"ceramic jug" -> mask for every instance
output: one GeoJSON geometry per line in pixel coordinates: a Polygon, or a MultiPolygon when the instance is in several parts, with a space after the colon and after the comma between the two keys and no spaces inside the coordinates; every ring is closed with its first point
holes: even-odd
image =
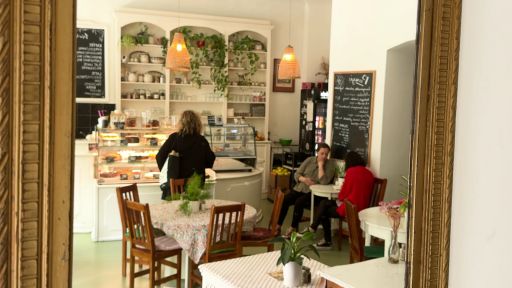
{"type": "Polygon", "coordinates": [[[137,74],[134,72],[128,72],[128,82],[137,82],[137,74]]]}
{"type": "Polygon", "coordinates": [[[144,82],[147,83],[153,83],[153,76],[151,74],[147,73],[145,73],[144,76],[144,82]]]}

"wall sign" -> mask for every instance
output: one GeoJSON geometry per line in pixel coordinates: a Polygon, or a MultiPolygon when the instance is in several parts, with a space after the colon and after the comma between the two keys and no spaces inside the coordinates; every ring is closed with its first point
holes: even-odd
{"type": "Polygon", "coordinates": [[[76,98],[106,98],[105,79],[105,29],[91,28],[76,28],[76,98]]]}
{"type": "Polygon", "coordinates": [[[369,164],[370,158],[371,134],[373,107],[373,100],[375,80],[375,71],[358,71],[354,72],[334,72],[334,79],[333,104],[332,137],[332,150],[331,154],[333,158],[343,159],[345,155],[348,151],[354,151],[359,153],[369,164]]]}

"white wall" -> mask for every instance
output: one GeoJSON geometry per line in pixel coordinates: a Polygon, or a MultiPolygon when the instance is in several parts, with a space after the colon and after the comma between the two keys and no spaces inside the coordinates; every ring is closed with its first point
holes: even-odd
{"type": "Polygon", "coordinates": [[[461,42],[456,123],[454,173],[449,275],[449,287],[512,287],[510,278],[512,253],[509,242],[512,237],[512,208],[512,185],[510,185],[512,156],[512,94],[509,89],[510,77],[512,73],[512,19],[509,14],[512,9],[512,1],[488,0],[486,1],[464,1],[462,8],[461,42]]]}
{"type": "MultiPolygon", "coordinates": [[[[330,7],[331,0],[291,0],[291,34],[289,38],[288,19],[289,1],[263,0],[199,0],[189,1],[181,0],[180,12],[188,13],[270,20],[273,26],[272,37],[271,58],[281,58],[284,48],[289,44],[293,45],[301,65],[302,73],[302,79],[297,80],[295,93],[271,93],[270,98],[270,119],[269,128],[272,139],[285,138],[291,138],[298,143],[300,86],[301,81],[314,81],[318,79],[313,75],[318,71],[322,55],[328,58],[329,48],[330,7]]],[[[167,11],[178,11],[178,0],[147,0],[143,1],[123,0],[77,0],[77,21],[98,22],[113,30],[113,14],[115,10],[125,7],[167,11]]]]}
{"type": "MultiPolygon", "coordinates": [[[[417,10],[417,1],[405,0],[386,1],[364,0],[355,1],[347,0],[332,0],[330,55],[330,99],[332,99],[332,84],[333,72],[342,71],[376,70],[376,80],[374,90],[374,102],[370,168],[380,177],[382,151],[381,150],[383,125],[384,93],[384,88],[386,68],[386,54],[389,49],[410,40],[414,40],[416,36],[417,10]]],[[[332,101],[329,101],[328,127],[331,127],[332,101]]],[[[328,131],[328,142],[331,138],[330,131],[328,131]]]]}
{"type": "Polygon", "coordinates": [[[416,45],[416,41],[412,40],[387,50],[387,55],[384,94],[382,129],[381,159],[380,168],[380,177],[387,178],[388,182],[385,198],[387,200],[396,199],[404,196],[400,194],[407,191],[406,183],[402,176],[409,176],[410,141],[412,122],[412,115],[415,73],[416,45]]]}

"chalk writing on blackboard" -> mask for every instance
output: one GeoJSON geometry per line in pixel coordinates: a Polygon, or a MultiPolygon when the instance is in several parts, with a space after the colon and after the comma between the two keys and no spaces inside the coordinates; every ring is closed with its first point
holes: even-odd
{"type": "Polygon", "coordinates": [[[372,111],[374,87],[375,75],[375,71],[363,71],[359,72],[335,72],[334,76],[332,140],[332,157],[342,159],[348,151],[354,151],[360,153],[368,162],[370,158],[371,130],[372,111]]]}
{"type": "Polygon", "coordinates": [[[105,98],[105,29],[77,28],[76,37],[77,46],[76,51],[76,96],[80,98],[105,98]]]}

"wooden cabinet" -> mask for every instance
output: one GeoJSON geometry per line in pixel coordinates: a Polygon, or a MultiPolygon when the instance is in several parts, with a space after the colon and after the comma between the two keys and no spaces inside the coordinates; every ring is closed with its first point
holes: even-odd
{"type": "Polygon", "coordinates": [[[269,21],[190,14],[132,9],[124,9],[116,12],[116,26],[113,33],[117,44],[114,57],[120,61],[114,70],[116,77],[115,93],[117,107],[135,114],[139,117],[142,124],[153,108],[160,108],[162,118],[175,119],[185,110],[192,109],[203,115],[217,115],[222,117],[224,123],[237,124],[243,122],[254,126],[259,136],[266,138],[268,134],[269,95],[271,82],[270,69],[271,57],[267,50],[271,45],[271,25],[269,21]],[[183,31],[184,26],[191,54],[194,69],[190,72],[176,72],[165,69],[162,62],[165,39],[172,41],[173,31],[183,31]],[[225,51],[216,54],[225,57],[219,62],[209,63],[204,54],[220,52],[208,47],[208,41],[204,42],[194,40],[203,37],[216,39],[217,43],[224,43],[225,51]],[[149,41],[141,45],[133,45],[143,33],[142,41],[149,41]],[[220,71],[222,77],[213,77],[220,71]],[[222,90],[217,89],[222,81],[222,90]]]}

